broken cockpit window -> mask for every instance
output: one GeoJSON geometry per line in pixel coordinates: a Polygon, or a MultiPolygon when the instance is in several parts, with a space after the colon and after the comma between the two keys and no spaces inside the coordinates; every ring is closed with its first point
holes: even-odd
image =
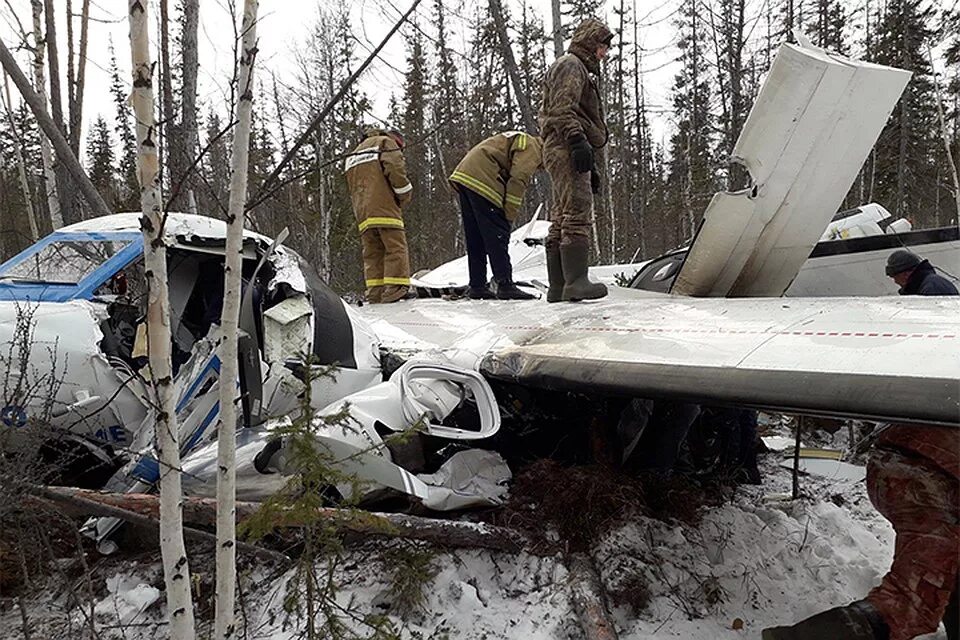
{"type": "Polygon", "coordinates": [[[0,275],[0,279],[46,283],[65,284],[77,284],[101,265],[128,245],[130,241],[114,240],[58,240],[48,244],[25,259],[9,267],[0,275]]]}

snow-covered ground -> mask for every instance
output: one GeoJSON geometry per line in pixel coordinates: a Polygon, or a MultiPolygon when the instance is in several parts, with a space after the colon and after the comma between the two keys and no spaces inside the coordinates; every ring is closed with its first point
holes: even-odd
{"type": "MultiPolygon", "coordinates": [[[[790,471],[779,466],[780,455],[768,454],[763,458],[764,485],[740,488],[729,503],[708,509],[697,527],[639,517],[609,533],[592,553],[607,590],[618,591],[625,585],[640,585],[647,601],[641,612],[624,603],[612,611],[622,640],[711,640],[757,638],[765,626],[791,623],[813,613],[860,598],[880,579],[890,565],[894,535],[891,526],[871,507],[863,482],[828,480],[811,476],[802,477],[803,499],[794,502],[783,497],[790,492],[790,471]]],[[[437,573],[427,589],[423,610],[403,618],[391,615],[389,582],[377,553],[368,547],[348,550],[336,577],[342,586],[337,600],[343,608],[359,615],[386,614],[404,638],[539,639],[573,639],[582,637],[569,600],[568,574],[560,558],[473,551],[441,552],[432,557],[437,573]]],[[[156,639],[164,637],[163,616],[158,566],[120,562],[95,610],[102,638],[156,639]]],[[[303,624],[284,611],[284,594],[294,569],[278,575],[256,564],[246,573],[244,603],[248,639],[284,640],[303,637],[303,624]]],[[[44,627],[42,619],[62,610],[65,594],[30,601],[26,607],[35,625],[34,638],[83,637],[79,635],[57,635],[65,628],[44,627]]],[[[7,607],[0,618],[0,638],[19,638],[22,621],[17,607],[7,607]]],[[[74,617],[73,633],[84,624],[82,617],[74,617]]],[[[942,632],[926,638],[946,640],[942,632]]]]}

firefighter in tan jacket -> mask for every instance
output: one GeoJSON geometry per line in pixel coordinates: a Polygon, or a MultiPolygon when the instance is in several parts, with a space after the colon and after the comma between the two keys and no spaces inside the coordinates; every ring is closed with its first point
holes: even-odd
{"type": "Polygon", "coordinates": [[[516,217],[530,178],[542,167],[542,144],[539,137],[516,131],[498,134],[487,138],[472,148],[458,165],[449,179],[454,189],[458,192],[466,242],[470,278],[468,296],[474,299],[531,299],[535,297],[517,288],[512,279],[512,268],[508,251],[512,222],[516,217]],[[497,293],[490,290],[487,283],[487,261],[488,257],[497,293]]]}
{"type": "Polygon", "coordinates": [[[360,232],[367,300],[372,303],[390,303],[409,297],[410,273],[408,252],[401,209],[412,199],[412,186],[407,177],[404,159],[402,154],[403,138],[399,132],[368,128],[364,139],[345,161],[344,167],[353,208],[360,232]]]}

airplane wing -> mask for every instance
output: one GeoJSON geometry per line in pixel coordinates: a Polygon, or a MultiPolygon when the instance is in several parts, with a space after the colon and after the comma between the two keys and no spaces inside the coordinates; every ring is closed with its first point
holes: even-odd
{"type": "Polygon", "coordinates": [[[623,290],[604,300],[585,304],[547,305],[541,303],[421,300],[411,303],[372,306],[367,313],[386,350],[400,353],[440,347],[474,351],[480,371],[489,377],[517,382],[528,386],[637,397],[685,399],[709,404],[734,404],[777,410],[882,420],[960,425],[960,298],[699,299],[623,290]]]}
{"type": "Polygon", "coordinates": [[[737,193],[722,192],[715,195],[704,214],[703,223],[672,289],[673,294],[714,297],[781,296],[788,288],[836,212],[910,78],[910,72],[834,56],[816,48],[786,44],[781,47],[732,153],[746,166],[755,186],[737,193]]]}

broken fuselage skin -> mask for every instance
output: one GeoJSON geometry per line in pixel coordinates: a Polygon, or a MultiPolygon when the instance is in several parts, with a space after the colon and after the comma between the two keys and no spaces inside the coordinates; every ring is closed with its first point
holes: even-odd
{"type": "MultiPolygon", "coordinates": [[[[50,439],[78,440],[108,448],[116,454],[150,445],[152,415],[143,323],[146,299],[140,214],[119,214],[86,221],[59,230],[0,265],[0,361],[5,384],[0,430],[9,444],[32,423],[50,431],[50,439]]],[[[308,357],[313,367],[337,368],[336,376],[311,376],[312,404],[316,409],[381,381],[378,341],[365,322],[325,285],[296,253],[284,247],[271,247],[271,240],[256,233],[244,232],[244,292],[241,327],[243,421],[251,427],[295,409],[305,381],[303,363],[308,357]]],[[[201,403],[199,397],[210,394],[219,373],[218,326],[223,293],[223,269],[226,226],[221,220],[172,212],[167,218],[168,269],[175,376],[181,422],[188,421],[200,405],[204,414],[195,416],[182,446],[188,449],[208,437],[218,412],[212,397],[201,403]]]]}

